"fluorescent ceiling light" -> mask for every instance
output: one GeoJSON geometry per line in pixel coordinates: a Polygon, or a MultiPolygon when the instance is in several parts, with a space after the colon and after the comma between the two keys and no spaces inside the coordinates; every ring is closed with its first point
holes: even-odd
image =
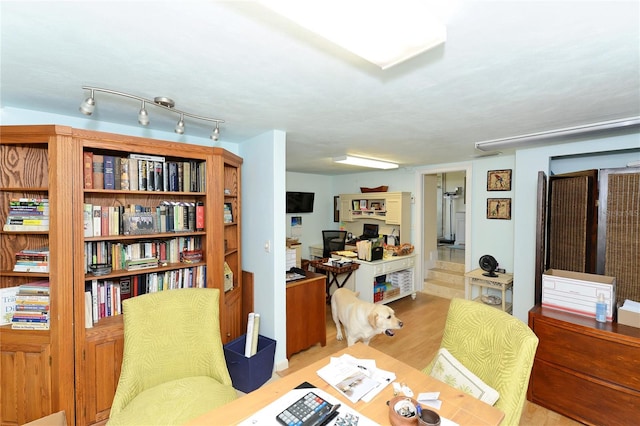
{"type": "Polygon", "coordinates": [[[447,12],[439,4],[444,2],[417,0],[350,0],[336,1],[262,0],[264,5],[309,30],[369,61],[385,69],[404,61],[445,42],[446,38],[446,26],[437,18],[447,12]]]}
{"type": "Polygon", "coordinates": [[[372,168],[385,169],[395,169],[399,167],[398,164],[384,161],[370,159],[350,156],[346,156],[336,157],[332,160],[337,163],[359,166],[372,168]]]}
{"type": "Polygon", "coordinates": [[[512,149],[527,146],[533,143],[540,142],[561,141],[559,140],[574,137],[583,136],[594,133],[630,128],[640,125],[640,117],[631,117],[629,118],[608,121],[573,127],[553,130],[506,138],[484,141],[475,143],[475,148],[482,151],[493,151],[503,149],[512,149]]]}

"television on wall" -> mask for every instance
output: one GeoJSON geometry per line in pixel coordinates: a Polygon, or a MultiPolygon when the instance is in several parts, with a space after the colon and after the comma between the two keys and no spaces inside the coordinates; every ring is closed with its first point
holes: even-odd
{"type": "Polygon", "coordinates": [[[310,192],[292,192],[286,191],[286,213],[309,213],[313,212],[314,200],[314,193],[310,192]]]}

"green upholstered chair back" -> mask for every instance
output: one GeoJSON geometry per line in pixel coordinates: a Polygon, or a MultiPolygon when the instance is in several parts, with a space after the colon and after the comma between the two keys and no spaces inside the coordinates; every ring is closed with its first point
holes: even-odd
{"type": "Polygon", "coordinates": [[[226,364],[220,335],[219,314],[219,289],[190,288],[170,290],[138,296],[123,301],[124,339],[124,352],[121,373],[111,410],[111,416],[115,415],[141,392],[163,383],[187,377],[208,376],[225,385],[231,386],[231,380],[226,364]]]}
{"type": "MultiPolygon", "coordinates": [[[[453,356],[482,380],[499,392],[500,396],[495,406],[505,412],[504,425],[518,425],[526,397],[529,379],[539,339],[528,326],[517,318],[496,308],[478,302],[454,298],[451,302],[447,317],[441,346],[447,349],[453,356]]],[[[431,364],[422,371],[430,374],[431,364]]]]}

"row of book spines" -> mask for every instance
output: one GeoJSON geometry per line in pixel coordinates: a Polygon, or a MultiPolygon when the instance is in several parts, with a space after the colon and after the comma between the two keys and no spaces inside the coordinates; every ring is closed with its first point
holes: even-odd
{"type": "Polygon", "coordinates": [[[84,189],[104,189],[146,191],[193,192],[204,192],[206,188],[206,163],[201,161],[165,161],[164,157],[133,154],[126,157],[96,154],[86,150],[83,155],[84,189]]]}
{"type": "Polygon", "coordinates": [[[137,205],[129,206],[103,206],[84,203],[84,237],[99,236],[125,235],[125,213],[155,213],[156,231],[161,233],[170,232],[191,232],[204,230],[205,214],[205,207],[203,202],[192,203],[164,204],[155,207],[146,207],[137,205]]]}
{"type": "Polygon", "coordinates": [[[91,294],[91,309],[93,325],[103,318],[122,314],[122,301],[130,297],[134,297],[144,294],[176,289],[197,287],[202,288],[206,286],[206,266],[202,265],[161,273],[154,273],[120,278],[118,281],[108,280],[93,280],[90,289],[85,292],[91,294]]]}
{"type": "Polygon", "coordinates": [[[106,241],[90,242],[85,242],[85,273],[91,264],[110,264],[113,270],[123,270],[127,269],[127,261],[143,259],[155,258],[157,262],[177,263],[181,261],[180,254],[184,251],[188,251],[202,249],[202,239],[198,236],[193,237],[179,237],[166,240],[159,240],[127,243],[106,241]]]}

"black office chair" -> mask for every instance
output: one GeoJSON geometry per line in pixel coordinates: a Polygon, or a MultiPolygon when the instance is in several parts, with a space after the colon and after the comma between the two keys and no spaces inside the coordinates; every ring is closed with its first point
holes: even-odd
{"type": "Polygon", "coordinates": [[[326,258],[332,257],[331,256],[330,252],[335,251],[345,250],[345,246],[347,231],[333,230],[322,230],[323,238],[323,257],[326,258]]]}

